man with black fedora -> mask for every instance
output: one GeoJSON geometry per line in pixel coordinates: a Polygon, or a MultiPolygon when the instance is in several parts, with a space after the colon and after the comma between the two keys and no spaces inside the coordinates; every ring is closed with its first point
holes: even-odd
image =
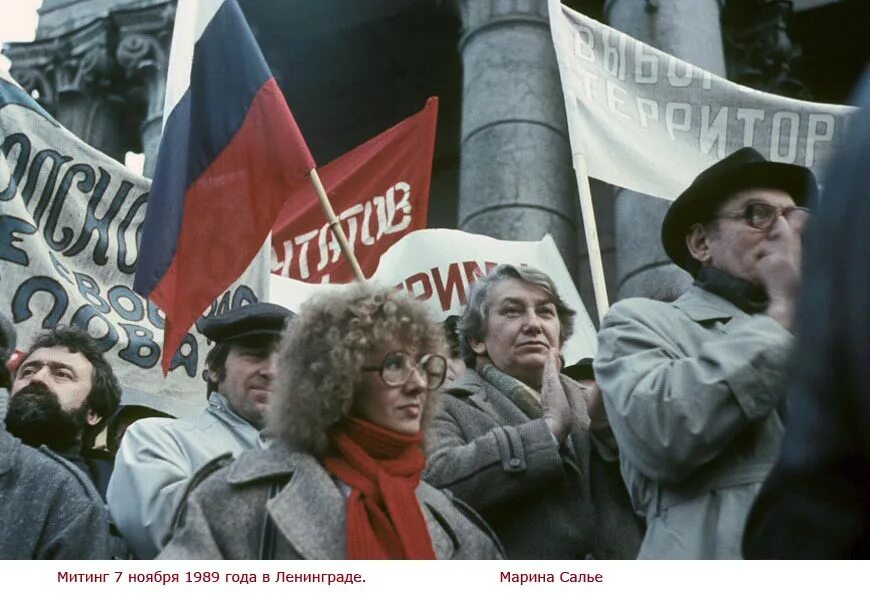
{"type": "Polygon", "coordinates": [[[786,363],[792,343],[791,330],[800,278],[801,234],[818,191],[812,172],[800,166],[770,162],[752,148],[742,148],[703,171],[669,208],[662,225],[662,242],[668,257],[694,277],[694,285],[672,303],[634,297],[615,304],[603,320],[594,367],[612,428],[619,444],[622,472],[635,509],[647,519],[647,529],[639,558],[739,558],[742,533],[749,508],[777,457],[783,430],[780,416],[786,393],[786,363]]]}
{"type": "Polygon", "coordinates": [[[111,514],[137,558],[153,558],[168,541],[174,516],[194,475],[206,464],[227,453],[237,456],[241,451],[264,445],[261,436],[276,374],[277,346],[285,323],[293,314],[288,310],[275,304],[259,303],[237,308],[200,321],[200,331],[215,344],[206,357],[206,370],[208,405],[200,415],[175,420],[167,418],[146,418],[133,423],[126,432],[117,454],[115,470],[108,491],[108,503],[111,514]]]}

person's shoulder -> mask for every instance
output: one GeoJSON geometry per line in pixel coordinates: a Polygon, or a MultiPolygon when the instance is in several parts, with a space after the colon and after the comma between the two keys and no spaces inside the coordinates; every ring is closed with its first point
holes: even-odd
{"type": "Polygon", "coordinates": [[[311,456],[305,453],[291,451],[281,443],[274,443],[270,448],[254,448],[243,451],[235,457],[229,452],[217,456],[202,466],[191,478],[186,494],[215,494],[231,488],[241,488],[267,481],[279,479],[289,479],[293,472],[305,461],[316,462],[311,456]]]}
{"type": "Polygon", "coordinates": [[[103,502],[97,490],[86,473],[69,461],[45,446],[40,446],[37,450],[22,443],[19,449],[19,459],[22,464],[24,475],[38,479],[43,490],[47,490],[52,487],[56,488],[66,495],[79,495],[85,500],[101,506],[103,502]]]}
{"type": "Polygon", "coordinates": [[[154,417],[147,417],[136,421],[129,426],[122,441],[122,445],[126,443],[141,447],[148,447],[153,448],[156,444],[172,442],[179,443],[191,436],[195,436],[203,430],[216,424],[216,419],[204,411],[198,414],[180,418],[154,417]]]}
{"type": "Polygon", "coordinates": [[[609,310],[605,318],[612,315],[617,316],[641,315],[662,312],[671,312],[674,307],[674,303],[643,297],[633,297],[618,301],[609,310]]]}
{"type": "Polygon", "coordinates": [[[675,320],[686,317],[678,308],[677,301],[669,302],[643,297],[635,297],[622,300],[614,304],[606,314],[601,325],[601,332],[613,327],[622,327],[629,326],[633,323],[646,327],[667,326],[675,320]]]}
{"type": "Polygon", "coordinates": [[[468,399],[472,397],[478,397],[486,394],[488,385],[473,368],[469,367],[455,380],[446,385],[439,390],[439,399],[442,403],[451,404],[457,403],[461,404],[465,404],[468,399]]]}

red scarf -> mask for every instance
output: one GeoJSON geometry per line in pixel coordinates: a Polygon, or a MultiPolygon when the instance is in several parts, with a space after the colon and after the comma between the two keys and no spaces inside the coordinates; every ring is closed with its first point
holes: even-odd
{"type": "Polygon", "coordinates": [[[324,465],[328,471],[344,481],[352,488],[347,507],[346,545],[347,559],[436,559],[426,521],[415,493],[425,466],[425,457],[421,449],[422,433],[411,436],[388,430],[361,419],[347,418],[329,434],[332,446],[337,453],[325,458],[324,465]]]}

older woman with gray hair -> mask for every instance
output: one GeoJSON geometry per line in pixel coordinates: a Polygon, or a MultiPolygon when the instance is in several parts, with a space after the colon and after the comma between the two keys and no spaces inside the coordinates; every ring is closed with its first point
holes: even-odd
{"type": "Polygon", "coordinates": [[[267,430],[276,440],[269,449],[244,452],[236,461],[205,477],[190,497],[182,524],[160,558],[293,559],[424,559],[501,558],[499,544],[473,511],[420,479],[425,466],[422,440],[434,408],[434,390],[442,384],[447,369],[442,328],[428,317],[425,306],[388,288],[354,284],[340,290],[324,291],[307,301],[285,331],[278,358],[279,378],[267,430]]]}
{"type": "Polygon", "coordinates": [[[482,514],[504,544],[508,558],[529,559],[635,558],[642,535],[621,480],[614,450],[597,441],[590,432],[590,419],[583,390],[572,380],[559,374],[561,348],[573,331],[573,311],[561,300],[549,275],[527,266],[500,265],[473,286],[459,328],[461,351],[469,369],[443,391],[430,436],[427,482],[450,490],[482,514]]]}

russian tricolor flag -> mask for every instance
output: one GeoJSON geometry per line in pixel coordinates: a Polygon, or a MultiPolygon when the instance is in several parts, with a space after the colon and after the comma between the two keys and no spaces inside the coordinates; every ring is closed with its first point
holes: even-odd
{"type": "Polygon", "coordinates": [[[189,328],[215,298],[243,273],[263,244],[285,200],[316,165],[285,100],[235,0],[180,0],[176,14],[165,103],[164,128],[142,233],[134,290],[150,298],[166,313],[162,367],[167,373],[171,358],[189,328]]]}

